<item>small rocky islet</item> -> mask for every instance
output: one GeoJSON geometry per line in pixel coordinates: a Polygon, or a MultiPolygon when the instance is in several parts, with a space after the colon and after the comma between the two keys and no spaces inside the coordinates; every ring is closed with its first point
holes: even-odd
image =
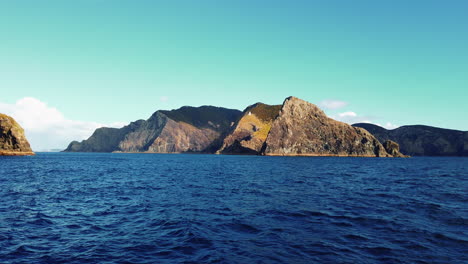
{"type": "Polygon", "coordinates": [[[34,155],[29,143],[25,136],[23,128],[11,117],[7,115],[0,113],[0,156],[21,156],[34,155]]]}
{"type": "Polygon", "coordinates": [[[333,156],[356,157],[405,157],[399,150],[398,144],[394,142],[381,142],[365,129],[353,126],[331,119],[320,109],[315,105],[295,97],[287,97],[281,105],[269,105],[258,103],[247,107],[243,112],[236,110],[210,106],[194,107],[183,107],[176,110],[155,112],[148,120],[139,120],[119,129],[113,128],[98,128],[90,138],[81,142],[73,141],[65,151],[70,152],[125,152],[148,153],[207,153],[282,156],[333,156]]]}

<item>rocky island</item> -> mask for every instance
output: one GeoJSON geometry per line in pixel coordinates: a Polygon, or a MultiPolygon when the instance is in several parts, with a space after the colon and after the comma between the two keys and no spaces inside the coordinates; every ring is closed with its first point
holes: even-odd
{"type": "Polygon", "coordinates": [[[70,152],[131,152],[154,153],[206,153],[287,156],[341,156],[364,157],[405,157],[399,151],[398,143],[392,142],[381,143],[370,133],[362,128],[354,127],[327,117],[324,112],[315,105],[294,97],[289,97],[280,105],[268,105],[260,103],[249,106],[242,112],[236,110],[210,106],[194,107],[183,107],[176,110],[155,112],[148,120],[139,120],[119,129],[111,128],[98,128],[90,138],[81,142],[73,141],[65,151],[70,152]]]}
{"type": "Polygon", "coordinates": [[[0,114],[0,155],[17,156],[34,155],[29,143],[24,134],[23,128],[11,117],[4,114],[0,114]]]}

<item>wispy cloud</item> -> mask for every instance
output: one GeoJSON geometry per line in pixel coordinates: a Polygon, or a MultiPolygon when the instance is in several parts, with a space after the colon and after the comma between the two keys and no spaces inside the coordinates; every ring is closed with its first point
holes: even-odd
{"type": "Polygon", "coordinates": [[[163,102],[164,103],[169,101],[169,97],[167,96],[161,96],[160,98],[160,102],[163,102]]]}
{"type": "Polygon", "coordinates": [[[105,126],[110,127],[122,127],[128,123],[123,122],[119,122],[108,124],[103,124],[95,122],[80,121],[67,119],[58,109],[49,106],[45,103],[35,98],[30,97],[26,97],[19,100],[14,104],[0,103],[0,112],[12,116],[25,130],[26,135],[31,144],[32,149],[36,151],[55,149],[64,149],[72,140],[82,140],[88,138],[94,131],[97,128],[105,126]]]}
{"type": "Polygon", "coordinates": [[[337,100],[324,100],[318,103],[319,107],[330,110],[333,110],[342,108],[348,105],[348,103],[343,101],[337,100]]]}

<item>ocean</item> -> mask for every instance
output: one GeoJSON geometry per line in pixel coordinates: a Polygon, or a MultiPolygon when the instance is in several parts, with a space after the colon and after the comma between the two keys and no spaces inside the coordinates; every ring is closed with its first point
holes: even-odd
{"type": "Polygon", "coordinates": [[[228,263],[468,263],[468,158],[449,158],[417,157],[405,159],[391,158],[277,157],[174,154],[46,153],[39,153],[32,157],[0,157],[0,263],[228,263]]]}

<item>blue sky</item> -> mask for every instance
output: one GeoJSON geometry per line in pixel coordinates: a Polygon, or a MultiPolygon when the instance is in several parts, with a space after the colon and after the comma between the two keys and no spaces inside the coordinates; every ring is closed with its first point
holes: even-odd
{"type": "Polygon", "coordinates": [[[88,136],[97,125],[118,125],[138,119],[146,119],[157,109],[171,109],[186,105],[214,105],[240,109],[258,101],[278,105],[288,96],[292,95],[322,106],[331,116],[347,122],[368,121],[390,127],[409,124],[422,124],[468,131],[468,110],[468,1],[373,1],[369,0],[287,1],[264,0],[210,1],[148,1],[123,1],[89,0],[71,1],[34,0],[0,1],[0,110],[16,116],[34,140],[33,145],[36,149],[61,148],[73,137],[80,140],[88,136]],[[47,130],[44,126],[62,130],[63,137],[57,135],[45,140],[47,130]],[[42,114],[28,121],[30,111],[42,114]],[[38,134],[38,126],[42,126],[43,134],[38,134]]]}

